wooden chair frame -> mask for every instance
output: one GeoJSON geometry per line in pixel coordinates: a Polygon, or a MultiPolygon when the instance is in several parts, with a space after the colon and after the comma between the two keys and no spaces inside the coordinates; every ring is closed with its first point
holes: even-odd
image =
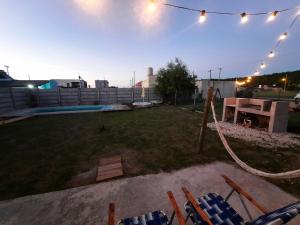
{"type": "Polygon", "coordinates": [[[249,220],[251,220],[253,219],[248,209],[246,204],[243,199],[244,196],[254,207],[255,207],[260,211],[265,214],[268,213],[268,210],[261,205],[247,192],[241,187],[228,177],[227,176],[223,174],[224,175],[220,175],[224,178],[225,181],[232,189],[228,195],[226,196],[225,201],[228,201],[229,199],[235,191],[237,193],[242,204],[249,218],[249,220]]]}

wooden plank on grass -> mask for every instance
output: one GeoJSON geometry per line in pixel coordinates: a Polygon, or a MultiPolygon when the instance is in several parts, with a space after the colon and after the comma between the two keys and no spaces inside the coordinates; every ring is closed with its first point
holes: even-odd
{"type": "Polygon", "coordinates": [[[115,156],[113,156],[105,158],[101,158],[99,161],[99,166],[97,172],[96,180],[97,182],[113,178],[118,177],[123,175],[123,171],[121,159],[121,156],[117,155],[115,156]]]}
{"type": "Polygon", "coordinates": [[[102,157],[99,161],[99,165],[101,166],[115,163],[121,163],[121,157],[120,155],[116,155],[114,156],[103,158],[102,157]]]}

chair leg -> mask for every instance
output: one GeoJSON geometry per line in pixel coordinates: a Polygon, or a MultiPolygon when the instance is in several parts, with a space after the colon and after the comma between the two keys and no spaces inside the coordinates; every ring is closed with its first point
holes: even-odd
{"type": "Polygon", "coordinates": [[[173,212],[170,219],[167,224],[170,225],[171,225],[174,219],[175,213],[175,211],[173,211],[173,212]]]}
{"type": "Polygon", "coordinates": [[[238,195],[245,210],[247,214],[250,221],[253,219],[244,201],[242,196],[239,194],[238,195]]]}
{"type": "Polygon", "coordinates": [[[226,196],[225,201],[227,202],[231,196],[234,192],[236,190],[232,189],[228,195],[226,196]]]}

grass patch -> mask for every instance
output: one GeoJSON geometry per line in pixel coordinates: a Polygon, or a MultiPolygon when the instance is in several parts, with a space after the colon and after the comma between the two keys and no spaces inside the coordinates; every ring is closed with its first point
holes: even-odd
{"type": "MultiPolygon", "coordinates": [[[[162,171],[170,171],[194,165],[207,163],[215,161],[231,161],[225,151],[215,131],[208,130],[205,145],[205,151],[198,155],[196,147],[202,114],[172,106],[163,106],[153,108],[128,112],[106,113],[95,113],[60,115],[37,117],[15,123],[5,125],[0,127],[0,141],[1,145],[0,154],[0,199],[7,199],[32,194],[41,193],[69,188],[72,176],[87,171],[97,165],[97,161],[99,157],[117,153],[123,154],[127,158],[130,165],[125,172],[128,177],[143,174],[156,173],[162,171]],[[102,120],[104,121],[105,129],[101,130],[102,120]]],[[[236,149],[239,156],[250,164],[258,168],[273,172],[284,171],[299,167],[294,159],[299,159],[299,149],[286,149],[266,150],[235,139],[229,139],[233,149],[236,149]]],[[[293,185],[278,183],[279,186],[296,195],[300,195],[299,180],[293,180],[293,185]]],[[[218,105],[217,110],[220,114],[222,106],[218,105]]],[[[202,111],[200,104],[198,109],[202,111]]]]}
{"type": "Polygon", "coordinates": [[[279,99],[294,99],[294,98],[300,91],[292,91],[286,90],[285,92],[281,90],[280,91],[264,90],[262,91],[260,91],[256,92],[256,97],[268,98],[279,99]]]}

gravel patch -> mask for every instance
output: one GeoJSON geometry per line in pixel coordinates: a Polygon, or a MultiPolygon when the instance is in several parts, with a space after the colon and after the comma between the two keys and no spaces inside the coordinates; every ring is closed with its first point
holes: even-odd
{"type": "MultiPolygon", "coordinates": [[[[300,146],[300,135],[289,133],[271,133],[254,129],[248,128],[243,127],[243,126],[225,122],[219,122],[221,128],[225,136],[227,136],[235,138],[244,140],[248,142],[251,142],[256,145],[267,148],[281,147],[282,148],[293,147],[300,146]]],[[[216,130],[215,125],[214,123],[208,123],[208,127],[213,130],[216,130]]]]}

